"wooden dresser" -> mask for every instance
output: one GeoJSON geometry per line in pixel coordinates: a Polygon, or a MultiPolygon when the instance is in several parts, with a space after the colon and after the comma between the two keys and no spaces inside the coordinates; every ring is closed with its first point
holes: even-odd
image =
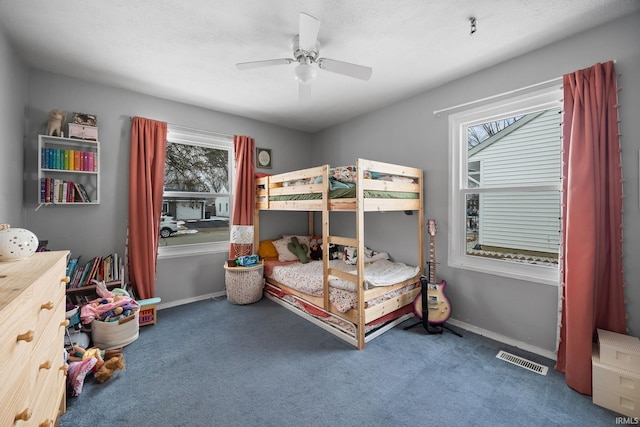
{"type": "Polygon", "coordinates": [[[0,409],[0,426],[54,426],[59,416],[65,410],[66,366],[64,359],[64,333],[67,322],[65,318],[65,292],[67,251],[35,253],[23,261],[0,262],[0,409]]]}

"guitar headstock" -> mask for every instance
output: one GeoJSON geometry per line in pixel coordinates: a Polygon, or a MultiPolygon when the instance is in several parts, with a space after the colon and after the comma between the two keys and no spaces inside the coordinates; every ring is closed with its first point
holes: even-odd
{"type": "Polygon", "coordinates": [[[427,231],[430,236],[435,236],[437,232],[436,221],[433,219],[428,219],[427,222],[427,231]]]}

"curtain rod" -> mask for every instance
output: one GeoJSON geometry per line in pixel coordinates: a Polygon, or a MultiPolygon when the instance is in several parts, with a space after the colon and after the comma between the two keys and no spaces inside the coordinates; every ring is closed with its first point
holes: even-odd
{"type": "MultiPolygon", "coordinates": [[[[449,107],[438,110],[433,111],[434,116],[435,115],[440,117],[441,113],[457,109],[463,107],[490,100],[504,96],[509,95],[530,89],[538,87],[562,82],[563,78],[562,76],[542,82],[534,84],[517,89],[509,91],[483,98],[449,107]]],[[[613,58],[612,62],[617,65],[617,60],[613,58]]]]}
{"type": "MultiPolygon", "coordinates": [[[[233,139],[234,135],[211,131],[195,128],[167,122],[167,125],[178,129],[185,130],[194,131],[194,132],[210,134],[219,137],[225,138],[229,138],[233,139]]],[[[129,116],[129,119],[132,120],[134,116],[129,116]]]]}
{"type": "Polygon", "coordinates": [[[435,115],[440,117],[441,113],[453,110],[475,104],[490,100],[504,96],[509,95],[542,86],[549,85],[562,82],[563,77],[559,77],[545,81],[520,88],[494,95],[479,99],[456,105],[438,110],[433,111],[434,116],[435,115]]]}
{"type": "Polygon", "coordinates": [[[209,134],[218,137],[225,138],[229,138],[233,139],[234,135],[231,135],[223,133],[205,130],[200,129],[176,124],[170,123],[167,122],[167,125],[177,129],[179,130],[183,130],[194,131],[196,132],[209,134]]]}

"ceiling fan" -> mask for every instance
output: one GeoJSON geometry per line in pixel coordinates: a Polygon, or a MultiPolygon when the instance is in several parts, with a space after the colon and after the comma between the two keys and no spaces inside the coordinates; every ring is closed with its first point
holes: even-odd
{"type": "Polygon", "coordinates": [[[290,64],[294,62],[299,63],[296,67],[294,76],[299,83],[299,99],[304,101],[310,99],[310,85],[316,77],[318,68],[324,70],[366,81],[371,77],[372,68],[327,58],[319,58],[320,44],[317,38],[321,21],[307,13],[299,13],[299,34],[293,37],[291,44],[293,52],[293,58],[282,58],[240,63],[236,64],[237,70],[246,70],[270,66],[290,64]]]}

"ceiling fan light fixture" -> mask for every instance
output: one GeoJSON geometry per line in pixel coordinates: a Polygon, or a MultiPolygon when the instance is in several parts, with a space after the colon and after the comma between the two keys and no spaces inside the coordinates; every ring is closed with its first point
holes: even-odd
{"type": "Polygon", "coordinates": [[[307,63],[304,62],[295,67],[295,78],[302,84],[306,85],[311,83],[316,77],[317,73],[317,68],[307,63]]]}

